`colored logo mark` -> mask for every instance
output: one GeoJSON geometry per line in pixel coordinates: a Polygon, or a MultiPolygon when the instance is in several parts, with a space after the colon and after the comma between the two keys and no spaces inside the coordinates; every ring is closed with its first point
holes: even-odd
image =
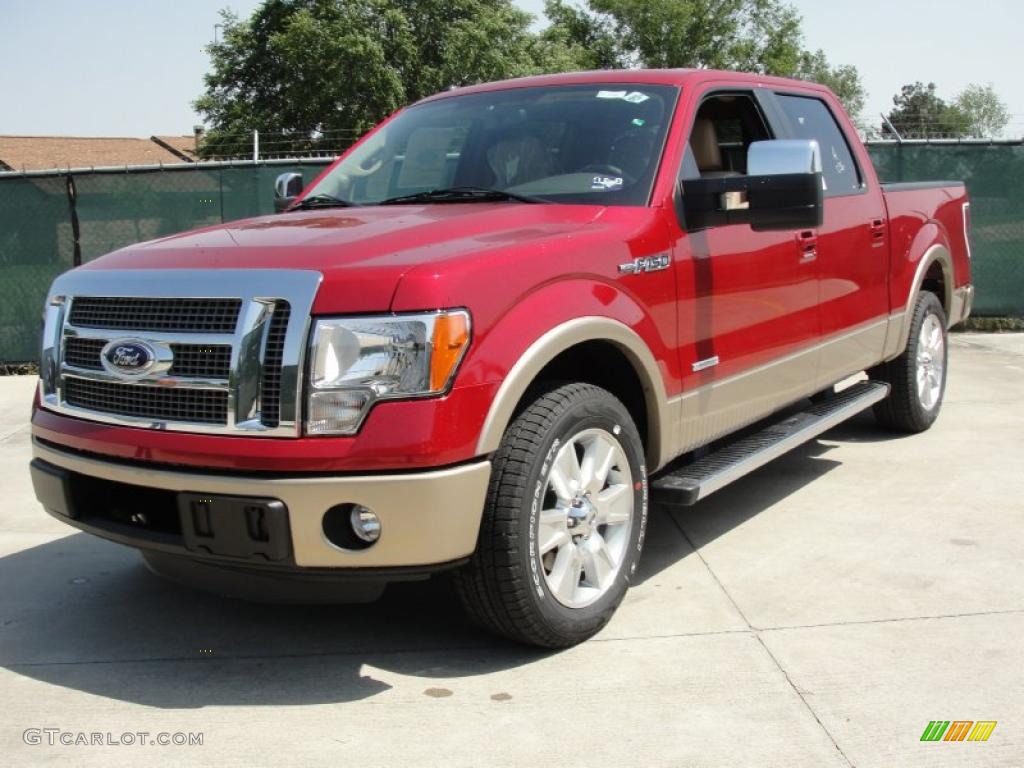
{"type": "Polygon", "coordinates": [[[997,721],[930,721],[919,741],[987,741],[997,725],[997,721]]]}

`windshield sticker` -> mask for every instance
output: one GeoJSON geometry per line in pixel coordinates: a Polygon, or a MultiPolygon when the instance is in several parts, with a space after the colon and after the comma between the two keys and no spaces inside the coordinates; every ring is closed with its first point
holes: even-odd
{"type": "Polygon", "coordinates": [[[636,91],[630,92],[623,90],[618,91],[608,90],[602,90],[597,92],[597,98],[604,99],[614,99],[623,100],[633,104],[640,104],[651,98],[646,94],[636,91]]]}
{"type": "Polygon", "coordinates": [[[621,177],[598,176],[594,176],[591,183],[591,189],[605,191],[619,190],[624,186],[624,179],[621,177]]]}

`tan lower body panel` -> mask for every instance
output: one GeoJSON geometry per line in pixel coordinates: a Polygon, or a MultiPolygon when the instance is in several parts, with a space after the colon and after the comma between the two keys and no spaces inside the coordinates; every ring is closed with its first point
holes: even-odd
{"type": "Polygon", "coordinates": [[[681,409],[681,431],[674,455],[680,455],[743,428],[880,361],[886,339],[890,318],[881,318],[837,335],[821,343],[729,378],[703,386],[678,398],[681,409]]]}
{"type": "Polygon", "coordinates": [[[485,461],[450,469],[404,474],[330,477],[266,478],[197,474],[113,463],[69,454],[34,443],[34,457],[73,472],[123,483],[175,491],[276,498],[287,506],[296,565],[310,567],[381,567],[427,565],[455,560],[470,555],[475,549],[490,473],[490,463],[485,461]],[[362,551],[342,550],[328,542],[322,531],[322,516],[329,507],[344,503],[362,504],[374,510],[381,519],[381,538],[374,546],[362,551]]]}
{"type": "Polygon", "coordinates": [[[851,375],[876,365],[882,360],[891,319],[887,317],[864,325],[849,332],[844,333],[821,346],[817,391],[822,390],[851,375]]]}

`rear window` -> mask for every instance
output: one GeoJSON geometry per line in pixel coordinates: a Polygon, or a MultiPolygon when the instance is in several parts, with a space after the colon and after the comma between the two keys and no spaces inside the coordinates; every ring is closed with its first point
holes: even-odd
{"type": "Polygon", "coordinates": [[[796,138],[818,141],[821,152],[826,197],[834,197],[859,192],[862,188],[862,178],[845,137],[830,110],[824,102],[817,98],[778,94],[779,103],[790,122],[790,126],[796,138]]]}

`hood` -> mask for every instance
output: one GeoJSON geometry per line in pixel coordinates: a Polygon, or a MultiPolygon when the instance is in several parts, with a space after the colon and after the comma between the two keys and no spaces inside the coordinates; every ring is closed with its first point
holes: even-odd
{"type": "Polygon", "coordinates": [[[89,263],[84,269],[216,269],[279,268],[309,269],[321,272],[325,280],[319,296],[330,295],[330,305],[354,312],[384,311],[388,309],[401,277],[416,266],[445,262],[470,254],[566,236],[595,220],[604,208],[596,206],[506,203],[501,202],[348,208],[286,213],[233,222],[130,246],[89,263]]]}

